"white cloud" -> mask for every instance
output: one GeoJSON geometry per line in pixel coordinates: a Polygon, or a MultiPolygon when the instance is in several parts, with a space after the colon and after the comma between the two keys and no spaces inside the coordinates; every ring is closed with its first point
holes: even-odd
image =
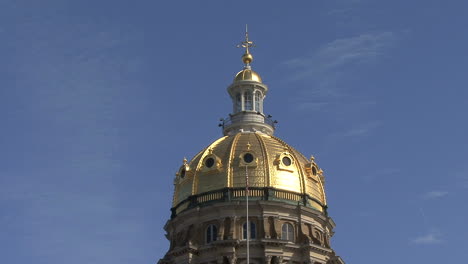
{"type": "Polygon", "coordinates": [[[425,199],[436,199],[441,198],[449,194],[447,191],[441,191],[435,190],[437,191],[431,191],[424,194],[423,197],[425,199]]]}
{"type": "Polygon", "coordinates": [[[444,241],[440,238],[440,234],[436,232],[430,232],[426,234],[415,238],[411,240],[411,243],[421,245],[423,245],[438,244],[443,242],[444,241]]]}

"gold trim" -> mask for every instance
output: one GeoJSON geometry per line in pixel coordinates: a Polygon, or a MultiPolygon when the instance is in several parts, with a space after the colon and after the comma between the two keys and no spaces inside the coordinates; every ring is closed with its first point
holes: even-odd
{"type": "Polygon", "coordinates": [[[229,163],[227,169],[227,178],[228,176],[227,184],[228,186],[226,187],[233,187],[233,165],[235,148],[239,139],[240,133],[239,133],[235,135],[231,143],[230,147],[230,151],[228,159],[229,159],[229,163]]]}
{"type": "Polygon", "coordinates": [[[255,133],[256,138],[257,138],[260,143],[261,144],[264,156],[264,164],[263,162],[266,171],[265,171],[267,175],[266,180],[266,186],[271,186],[271,175],[270,170],[268,153],[266,150],[266,145],[261,135],[257,133],[255,133]]]}

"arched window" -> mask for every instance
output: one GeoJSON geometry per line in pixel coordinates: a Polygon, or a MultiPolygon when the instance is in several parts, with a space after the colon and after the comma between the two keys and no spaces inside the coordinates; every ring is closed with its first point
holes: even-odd
{"type": "Polygon", "coordinates": [[[282,235],[281,237],[283,240],[294,241],[294,232],[293,225],[289,223],[284,223],[282,227],[282,235]]]}
{"type": "Polygon", "coordinates": [[[239,93],[237,93],[235,99],[235,111],[233,112],[238,112],[242,110],[241,98],[241,94],[239,93]]]}
{"type": "Polygon", "coordinates": [[[206,243],[210,243],[217,240],[217,227],[214,225],[209,225],[206,230],[206,243]]]}
{"type": "Polygon", "coordinates": [[[246,91],[244,94],[244,110],[253,110],[252,99],[252,94],[250,92],[246,91]]]}
{"type": "Polygon", "coordinates": [[[255,94],[255,108],[254,110],[258,112],[262,112],[261,107],[261,93],[260,91],[256,91],[255,94]]]}
{"type": "MultiPolygon", "coordinates": [[[[255,239],[256,237],[256,227],[255,223],[251,222],[249,222],[250,224],[250,229],[249,231],[250,235],[250,239],[255,239]]],[[[247,238],[247,222],[243,224],[243,233],[242,238],[245,239],[247,238]]]]}

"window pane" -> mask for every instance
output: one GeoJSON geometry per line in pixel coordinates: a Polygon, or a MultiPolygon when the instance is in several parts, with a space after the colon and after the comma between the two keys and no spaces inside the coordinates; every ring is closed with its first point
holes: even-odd
{"type": "MultiPolygon", "coordinates": [[[[250,239],[255,239],[256,237],[256,227],[255,223],[251,222],[250,223],[250,229],[249,231],[250,235],[250,239]]],[[[243,232],[242,239],[246,239],[247,237],[247,223],[244,223],[243,226],[243,232]]]]}
{"type": "Polygon", "coordinates": [[[206,230],[206,243],[209,243],[217,240],[217,227],[214,225],[209,225],[206,230]]]}
{"type": "Polygon", "coordinates": [[[214,225],[212,225],[212,241],[216,241],[217,239],[217,227],[214,225]]]}
{"type": "Polygon", "coordinates": [[[239,93],[236,94],[235,105],[235,112],[237,112],[241,111],[242,106],[241,105],[241,94],[239,93]]]}
{"type": "Polygon", "coordinates": [[[208,227],[206,231],[206,242],[209,243],[211,242],[211,226],[208,226],[208,227]]]}
{"type": "Polygon", "coordinates": [[[292,224],[286,223],[282,225],[282,239],[284,240],[293,241],[294,239],[294,232],[292,224]]]}
{"type": "Polygon", "coordinates": [[[247,225],[245,222],[243,225],[243,239],[246,239],[247,237],[247,227],[246,229],[247,225]]]}
{"type": "Polygon", "coordinates": [[[288,239],[289,241],[293,241],[294,239],[294,233],[292,225],[289,225],[288,223],[289,228],[288,233],[288,239]]]}
{"type": "Polygon", "coordinates": [[[283,224],[282,228],[282,232],[281,237],[283,240],[287,240],[287,224],[283,224]]]}
{"type": "Polygon", "coordinates": [[[251,239],[255,239],[256,237],[256,227],[254,223],[252,221],[250,224],[250,237],[251,239]]]}
{"type": "Polygon", "coordinates": [[[244,95],[244,110],[253,110],[252,101],[252,94],[248,92],[245,92],[244,95]]]}
{"type": "Polygon", "coordinates": [[[261,95],[259,91],[258,90],[255,94],[255,111],[261,112],[260,105],[261,95]]]}

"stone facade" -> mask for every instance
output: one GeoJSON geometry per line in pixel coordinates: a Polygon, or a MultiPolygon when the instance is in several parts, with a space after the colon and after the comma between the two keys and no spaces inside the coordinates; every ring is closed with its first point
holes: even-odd
{"type": "MultiPolygon", "coordinates": [[[[285,204],[279,201],[250,201],[249,210],[249,220],[253,225],[250,243],[250,263],[299,263],[326,264],[345,263],[334,252],[330,247],[330,238],[333,234],[334,223],[331,218],[316,210],[300,205],[285,204]],[[288,224],[293,227],[293,236],[287,240],[287,235],[283,227],[288,224]]],[[[246,263],[246,243],[244,231],[246,220],[245,214],[246,210],[245,201],[239,201],[228,203],[218,203],[208,206],[197,207],[183,212],[174,218],[168,221],[165,227],[170,244],[170,248],[164,258],[160,260],[158,264],[215,263],[225,264],[246,263]],[[216,238],[211,241],[207,241],[210,225],[216,226],[216,238]]]]}

